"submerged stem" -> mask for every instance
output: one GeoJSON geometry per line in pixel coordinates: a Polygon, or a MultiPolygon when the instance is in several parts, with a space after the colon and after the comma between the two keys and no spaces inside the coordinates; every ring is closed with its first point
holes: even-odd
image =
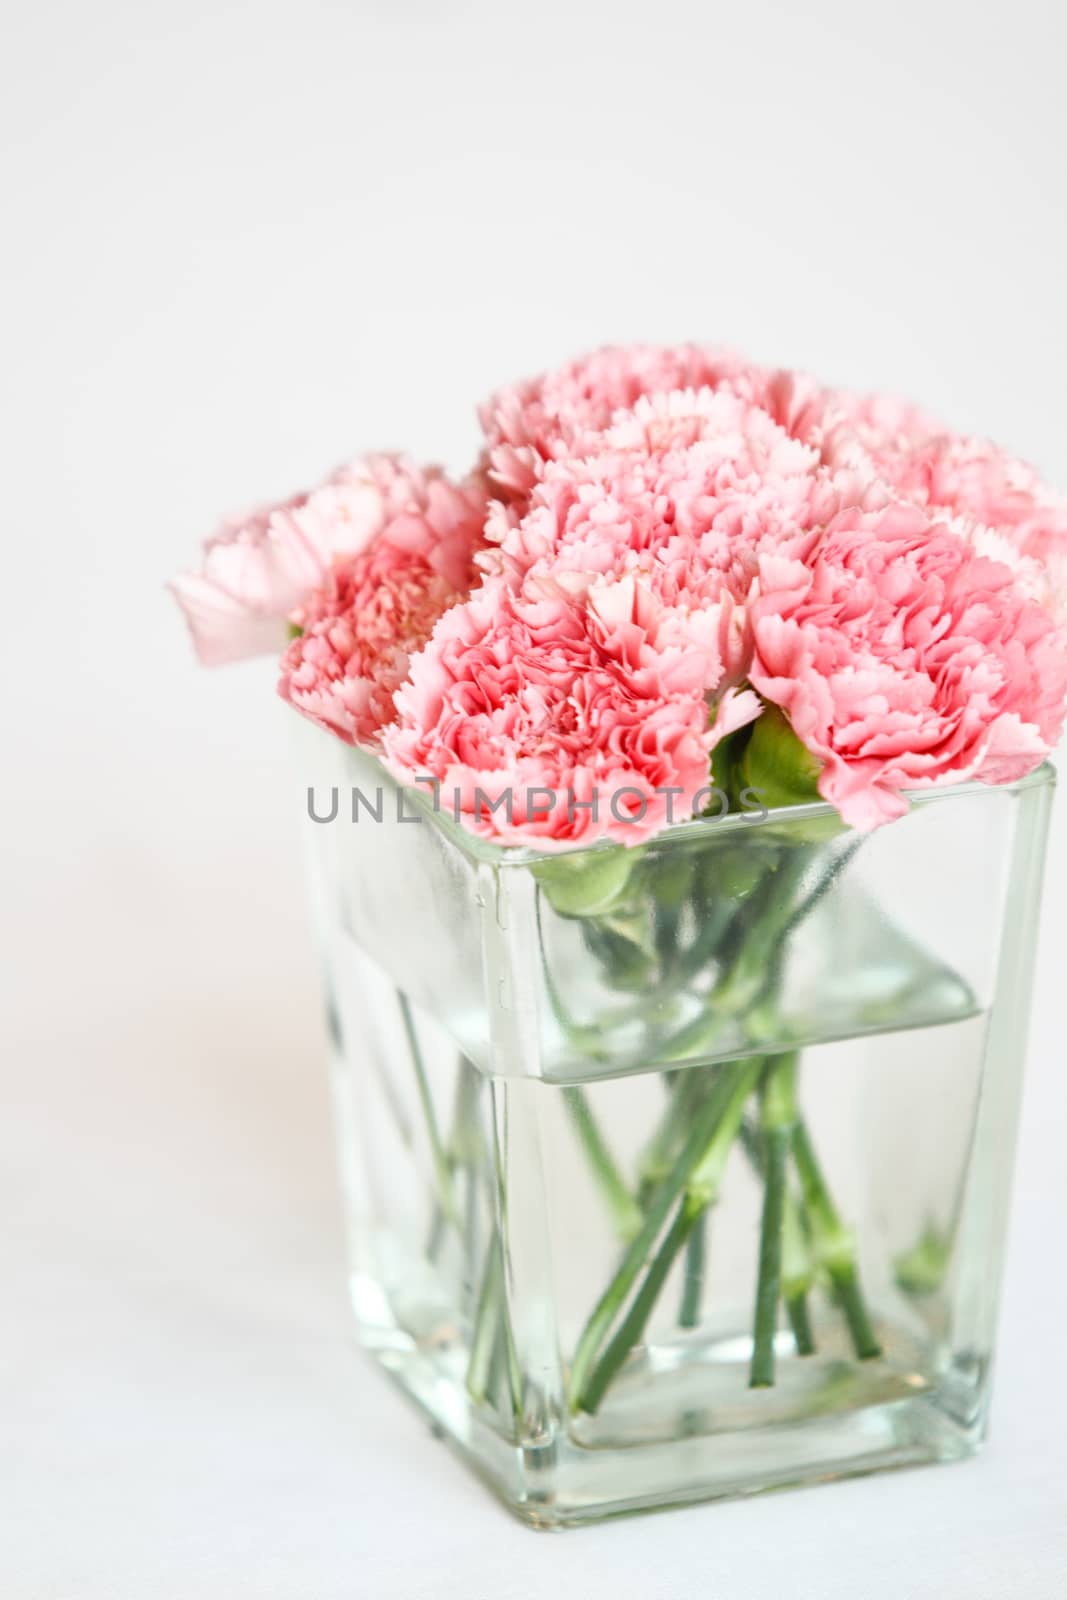
{"type": "Polygon", "coordinates": [[[698,1326],[703,1295],[707,1246],[707,1214],[703,1211],[697,1218],[686,1245],[683,1292],[678,1316],[679,1326],[688,1329],[698,1326]]]}
{"type": "Polygon", "coordinates": [[[807,1293],[801,1292],[785,1298],[785,1305],[798,1356],[808,1356],[817,1352],[810,1317],[807,1293]]]}
{"type": "Polygon", "coordinates": [[[611,1214],[617,1231],[623,1240],[629,1241],[638,1233],[642,1220],[642,1212],[626,1183],[608,1146],[585,1092],[578,1086],[569,1086],[563,1089],[563,1097],[588,1160],[591,1173],[611,1214]]]}
{"type": "Polygon", "coordinates": [[[772,1386],[775,1379],[775,1339],[780,1288],[782,1232],[786,1175],[790,1138],[789,1129],[775,1128],[766,1134],[765,1186],[760,1229],[759,1261],[750,1380],[750,1387],[772,1386]]]}
{"type": "Polygon", "coordinates": [[[452,1169],[442,1143],[428,1080],[409,1001],[404,993],[398,990],[397,996],[414,1070],[431,1150],[431,1156],[438,1199],[448,1220],[454,1223],[458,1222],[458,1211],[452,1179],[452,1169]]]}
{"type": "Polygon", "coordinates": [[[853,1238],[841,1219],[822,1172],[806,1123],[802,1118],[797,1121],[793,1139],[793,1156],[804,1196],[816,1257],[829,1275],[836,1297],[847,1322],[857,1358],[871,1359],[881,1355],[881,1347],[874,1332],[861,1288],[853,1238]]]}
{"type": "Polygon", "coordinates": [[[578,1341],[570,1374],[572,1409],[593,1410],[611,1377],[641,1334],[669,1266],[697,1216],[716,1199],[729,1151],[737,1134],[746,1101],[756,1082],[763,1058],[754,1057],[720,1067],[703,1102],[695,1110],[688,1137],[671,1170],[651,1196],[641,1229],[629,1246],[613,1278],[595,1306],[578,1341]],[[603,1359],[608,1369],[605,1376],[593,1371],[600,1346],[647,1263],[648,1278],[603,1359]],[[684,1190],[686,1225],[677,1217],[668,1238],[673,1238],[673,1248],[664,1256],[667,1240],[650,1263],[648,1259],[670,1211],[684,1190]]]}
{"type": "Polygon", "coordinates": [[[483,1403],[488,1395],[500,1327],[500,1307],[503,1286],[500,1254],[494,1238],[485,1257],[466,1376],[466,1387],[471,1398],[477,1403],[483,1403]]]}
{"type": "Polygon", "coordinates": [[[481,1405],[491,1396],[500,1366],[505,1368],[513,1411],[518,1415],[521,1405],[521,1375],[507,1308],[503,1252],[499,1232],[495,1231],[486,1253],[466,1375],[466,1387],[472,1400],[481,1405]]]}
{"type": "Polygon", "coordinates": [[[764,1070],[760,1095],[764,1182],[764,1197],[761,1219],[759,1264],[754,1323],[750,1386],[757,1387],[773,1385],[775,1377],[775,1341],[782,1276],[783,1239],[787,1192],[787,1167],[796,1119],[796,1053],[771,1061],[764,1070]]]}
{"type": "Polygon", "coordinates": [[[681,1144],[690,1129],[695,1106],[706,1092],[709,1069],[692,1068],[665,1073],[669,1096],[667,1107],[640,1156],[638,1166],[638,1203],[644,1206],[657,1186],[669,1173],[681,1144]]]}
{"type": "MultiPolygon", "coordinates": [[[[450,1126],[444,1153],[450,1174],[454,1175],[457,1170],[465,1171],[467,1181],[467,1189],[463,1235],[468,1244],[472,1233],[472,1211],[477,1184],[477,1177],[484,1155],[478,1112],[478,1072],[466,1056],[461,1053],[457,1060],[455,1092],[450,1126]]],[[[435,1197],[425,1253],[430,1261],[436,1261],[442,1246],[448,1221],[439,1194],[435,1197]]],[[[469,1249],[468,1260],[474,1254],[469,1249]]]]}
{"type": "Polygon", "coordinates": [[[580,1400],[581,1408],[591,1413],[595,1412],[606,1389],[641,1336],[677,1254],[689,1235],[699,1213],[699,1206],[687,1195],[680,1204],[674,1219],[647,1271],[645,1278],[626,1315],[593,1372],[580,1400]]]}
{"type": "MultiPolygon", "coordinates": [[[[816,1267],[808,1235],[808,1224],[801,1204],[787,1184],[784,1205],[782,1232],[781,1291],[793,1333],[798,1355],[811,1355],[816,1349],[807,1296],[815,1285],[816,1267]]],[[[741,1142],[759,1182],[764,1182],[765,1160],[760,1131],[745,1121],[741,1129],[741,1142]]]]}

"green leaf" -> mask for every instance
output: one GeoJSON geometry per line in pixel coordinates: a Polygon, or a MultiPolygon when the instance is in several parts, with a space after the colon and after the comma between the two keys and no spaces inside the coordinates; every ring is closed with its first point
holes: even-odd
{"type": "Polygon", "coordinates": [[[728,797],[731,811],[738,809],[738,800],[741,784],[740,779],[741,761],[752,731],[751,726],[747,724],[722,740],[711,750],[711,784],[728,797]]]}
{"type": "Polygon", "coordinates": [[[900,1254],[894,1260],[894,1275],[897,1283],[905,1292],[914,1295],[932,1294],[942,1287],[950,1265],[953,1243],[951,1235],[944,1233],[932,1222],[928,1221],[919,1240],[911,1249],[900,1254]]]}
{"type": "Polygon", "coordinates": [[[619,905],[625,898],[633,870],[643,853],[640,848],[613,845],[594,850],[542,860],[530,868],[543,887],[554,910],[561,915],[575,917],[599,916],[619,905]]]}
{"type": "Polygon", "coordinates": [[[821,799],[817,784],[822,765],[807,749],[794,732],[786,717],[776,706],[767,705],[753,726],[751,734],[739,763],[742,786],[755,790],[769,809],[817,802],[821,799]]]}

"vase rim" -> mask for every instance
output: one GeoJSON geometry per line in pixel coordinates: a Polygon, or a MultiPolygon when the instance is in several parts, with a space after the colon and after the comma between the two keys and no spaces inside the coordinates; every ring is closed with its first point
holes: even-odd
{"type": "MultiPolygon", "coordinates": [[[[838,815],[834,806],[823,800],[768,810],[763,816],[753,812],[736,812],[710,817],[691,818],[667,825],[656,833],[631,845],[602,837],[591,844],[577,843],[547,850],[521,845],[502,845],[478,836],[432,803],[430,796],[414,785],[400,785],[392,772],[369,750],[358,747],[358,758],[372,766],[387,784],[403,789],[412,811],[437,826],[440,832],[474,861],[496,867],[524,867],[575,856],[620,849],[634,849],[684,840],[694,841],[731,834],[756,833],[767,828],[830,819],[838,815]]],[[[1056,767],[1047,760],[1025,776],[1009,783],[991,784],[973,780],[943,787],[904,791],[910,809],[1006,793],[1015,794],[1056,784],[1056,767]]],[[[859,831],[841,823],[840,836],[859,831]]],[[[348,747],[348,755],[357,756],[357,747],[348,747]]]]}

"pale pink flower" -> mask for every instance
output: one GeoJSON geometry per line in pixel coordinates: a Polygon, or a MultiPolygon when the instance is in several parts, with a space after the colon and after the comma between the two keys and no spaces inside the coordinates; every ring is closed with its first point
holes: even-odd
{"type": "Polygon", "coordinates": [[[1043,560],[1067,548],[1067,503],[1055,497],[1030,465],[1011,457],[989,441],[943,434],[916,444],[892,463],[904,495],[918,503],[965,515],[1011,539],[1021,553],[1043,560]]]}
{"type": "Polygon", "coordinates": [[[729,383],[764,407],[790,434],[817,449],[824,463],[840,476],[849,470],[861,478],[878,477],[893,498],[908,500],[943,519],[960,520],[963,536],[973,543],[976,524],[1001,541],[998,557],[1014,567],[1031,595],[1047,607],[1058,622],[1067,622],[1067,500],[1051,491],[1030,464],[1014,458],[989,440],[956,434],[911,403],[891,396],[822,388],[804,374],[768,374],[754,367],[742,369],[729,383]],[[1022,565],[1008,552],[1008,542],[1023,560],[1022,565]]]}
{"type": "Polygon", "coordinates": [[[903,489],[898,475],[903,469],[901,464],[908,455],[945,431],[939,422],[907,400],[891,395],[854,392],[837,388],[822,388],[805,412],[805,431],[817,434],[827,454],[835,457],[839,450],[861,449],[880,466],[892,488],[899,492],[903,489]]]}
{"type": "Polygon", "coordinates": [[[758,390],[759,396],[742,392],[734,382],[722,382],[717,389],[708,386],[643,394],[632,407],[615,410],[608,426],[589,441],[593,451],[636,451],[653,456],[666,456],[703,444],[705,459],[729,466],[736,479],[810,472],[819,464],[818,452],[775,415],[768,403],[773,386],[757,381],[750,371],[743,387],[758,390]]]}
{"type": "Polygon", "coordinates": [[[184,614],[200,663],[211,666],[280,650],[286,639],[286,616],[324,576],[326,564],[322,554],[311,545],[294,520],[294,514],[307,502],[306,494],[226,518],[218,532],[204,542],[200,571],[179,574],[168,583],[184,614]]]}
{"type": "Polygon", "coordinates": [[[183,610],[201,662],[213,665],[280,650],[288,637],[287,620],[316,588],[326,582],[335,558],[360,552],[390,521],[449,523],[458,501],[465,506],[472,495],[486,497],[472,485],[457,490],[437,468],[420,469],[402,456],[374,455],[340,469],[316,489],[226,520],[219,532],[205,542],[200,572],[180,574],[169,585],[183,610]]]}
{"type": "Polygon", "coordinates": [[[490,476],[502,498],[525,497],[541,477],[544,463],[580,453],[586,437],[607,427],[616,411],[631,407],[642,395],[714,386],[742,370],[739,359],[727,352],[690,345],[671,347],[636,345],[605,347],[577,359],[556,370],[496,392],[479,410],[486,441],[490,476]]]}
{"type": "Polygon", "coordinates": [[[441,614],[467,596],[477,573],[473,558],[481,542],[485,505],[478,486],[459,489],[436,478],[426,484],[422,506],[412,504],[390,516],[358,555],[336,560],[327,579],[292,616],[304,631],[288,645],[280,665],[279,693],[299,711],[348,742],[375,743],[382,728],[395,718],[394,693],[407,677],[410,657],[425,644],[441,614]]]}
{"type": "Polygon", "coordinates": [[[763,551],[789,549],[832,518],[844,505],[880,505],[886,493],[876,478],[850,469],[834,473],[823,465],[818,450],[795,439],[763,409],[725,388],[642,396],[631,410],[616,412],[610,427],[586,441],[590,451],[583,458],[548,463],[526,509],[496,507],[486,531],[495,544],[478,559],[486,569],[520,583],[528,573],[547,573],[573,590],[585,575],[636,575],[667,604],[723,602],[721,651],[732,681],[742,677],[745,665],[743,609],[763,551]]]}
{"type": "Polygon", "coordinates": [[[832,451],[839,440],[842,453],[859,446],[897,496],[933,510],[967,518],[1009,538],[1021,554],[1055,566],[1067,551],[1067,501],[1051,492],[1031,465],[1013,457],[989,440],[954,434],[912,406],[880,396],[828,392],[819,433],[832,451]]]}
{"type": "Polygon", "coordinates": [[[383,735],[386,758],[401,778],[436,782],[441,805],[476,833],[503,843],[558,848],[608,837],[632,844],[690,813],[702,794],[708,803],[709,753],[718,740],[756,714],[759,706],[751,693],[728,690],[708,709],[722,676],[717,609],[668,607],[633,576],[595,580],[575,595],[545,576],[523,589],[494,578],[441,618],[428,645],[412,662],[411,681],[397,693],[398,721],[383,735]]]}
{"type": "Polygon", "coordinates": [[[805,559],[767,555],[760,560],[760,597],[751,609],[755,654],[749,677],[761,695],[784,709],[798,738],[824,763],[818,788],[851,825],[869,829],[907,810],[902,791],[975,779],[991,782],[1014,781],[1047,757],[1061,733],[1067,684],[1066,642],[1045,610],[1021,592],[1011,567],[988,556],[938,517],[903,501],[877,513],[843,512],[814,542],[805,559]]]}

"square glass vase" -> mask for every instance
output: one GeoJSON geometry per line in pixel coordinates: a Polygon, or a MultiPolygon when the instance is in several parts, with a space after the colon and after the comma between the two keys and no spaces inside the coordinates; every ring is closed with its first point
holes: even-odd
{"type": "Polygon", "coordinates": [[[985,1433],[1052,772],[1048,766],[1016,784],[915,795],[907,817],[868,836],[847,830],[824,804],[686,822],[635,848],[609,845],[552,855],[483,843],[369,758],[309,729],[302,770],[327,996],[354,1311],[360,1342],[512,1511],[539,1528],[972,1454],[985,1433]]]}

